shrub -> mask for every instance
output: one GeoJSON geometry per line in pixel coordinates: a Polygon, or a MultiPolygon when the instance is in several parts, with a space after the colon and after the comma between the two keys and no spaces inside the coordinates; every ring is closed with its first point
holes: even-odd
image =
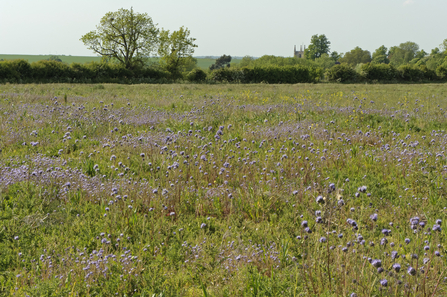
{"type": "Polygon", "coordinates": [[[429,81],[436,80],[438,79],[438,78],[435,71],[430,69],[425,65],[420,65],[419,68],[423,73],[425,81],[426,80],[431,80],[429,81]]]}
{"type": "Polygon", "coordinates": [[[52,79],[65,78],[69,77],[70,67],[66,64],[59,62],[51,60],[52,61],[46,60],[42,60],[40,61],[31,63],[31,70],[32,74],[31,77],[37,80],[46,79],[52,79]]]}
{"type": "Polygon", "coordinates": [[[424,79],[424,73],[419,67],[412,65],[403,65],[398,68],[398,69],[400,76],[401,79],[405,81],[420,81],[424,79]]]}
{"type": "Polygon", "coordinates": [[[262,82],[275,84],[288,83],[286,84],[305,83],[316,82],[321,74],[320,68],[314,68],[298,65],[293,66],[271,66],[248,68],[243,68],[244,76],[246,82],[255,83],[260,83],[262,82]]]}
{"type": "Polygon", "coordinates": [[[346,64],[339,64],[331,68],[326,72],[326,76],[329,81],[344,82],[353,82],[357,80],[358,76],[355,70],[348,65],[346,64]]]}
{"type": "Polygon", "coordinates": [[[201,82],[205,80],[206,80],[207,74],[201,69],[198,68],[194,69],[187,74],[186,79],[191,82],[201,82]]]}
{"type": "Polygon", "coordinates": [[[1,61],[0,64],[0,80],[6,80],[14,82],[16,82],[19,80],[24,79],[30,76],[31,74],[31,69],[30,65],[26,60],[18,59],[17,60],[13,60],[1,61]]]}
{"type": "Polygon", "coordinates": [[[210,73],[209,78],[210,80],[218,82],[245,82],[244,76],[244,72],[241,70],[229,68],[221,68],[216,70],[215,70],[210,73]]]}
{"type": "Polygon", "coordinates": [[[262,83],[279,84],[284,83],[288,84],[303,83],[309,83],[318,81],[322,75],[323,69],[319,68],[297,65],[293,66],[266,66],[250,68],[249,67],[245,67],[239,70],[235,69],[222,68],[211,72],[210,77],[211,80],[221,82],[230,82],[253,83],[262,83]]]}
{"type": "Polygon", "coordinates": [[[366,63],[368,64],[363,64],[361,68],[362,72],[367,80],[375,81],[393,81],[399,78],[399,73],[397,69],[392,65],[388,64],[376,64],[366,63]]]}
{"type": "Polygon", "coordinates": [[[442,65],[438,66],[436,70],[436,74],[441,78],[446,78],[447,76],[447,64],[445,63],[442,65]]]}

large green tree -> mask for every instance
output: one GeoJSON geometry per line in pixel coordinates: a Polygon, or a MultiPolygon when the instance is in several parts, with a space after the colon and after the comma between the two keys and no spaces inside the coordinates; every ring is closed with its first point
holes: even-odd
{"type": "Polygon", "coordinates": [[[390,62],[388,58],[388,49],[383,45],[376,49],[372,55],[372,59],[371,63],[374,64],[387,64],[390,62]]]}
{"type": "Polygon", "coordinates": [[[409,41],[408,42],[402,43],[398,46],[391,47],[389,51],[389,55],[388,57],[390,61],[390,65],[391,64],[395,66],[399,66],[404,64],[408,64],[411,60],[415,58],[419,50],[419,45],[413,42],[409,41]]]}
{"type": "Polygon", "coordinates": [[[369,51],[361,49],[361,48],[357,46],[357,47],[352,50],[349,52],[345,53],[344,57],[340,59],[340,62],[343,63],[347,64],[351,66],[354,66],[360,63],[366,63],[371,62],[371,55],[369,51]]]}
{"type": "Polygon", "coordinates": [[[96,53],[104,57],[114,59],[125,65],[126,68],[131,69],[144,63],[144,60],[156,51],[158,39],[158,30],[153,23],[152,19],[145,13],[135,13],[132,8],[129,10],[122,8],[115,12],[110,12],[106,13],[95,30],[83,35],[80,40],[90,49],[96,53]]]}
{"type": "Polygon", "coordinates": [[[193,42],[197,39],[190,37],[190,32],[186,27],[182,27],[177,31],[173,31],[172,33],[168,30],[161,29],[160,33],[158,53],[161,59],[161,63],[164,68],[169,71],[174,78],[178,78],[181,76],[181,72],[184,71],[186,66],[191,59],[194,52],[194,48],[198,46],[193,42]]]}
{"type": "Polygon", "coordinates": [[[314,60],[321,57],[321,55],[325,54],[329,54],[330,48],[330,42],[324,34],[320,35],[314,35],[312,36],[310,44],[304,53],[305,57],[308,59],[314,60]]]}

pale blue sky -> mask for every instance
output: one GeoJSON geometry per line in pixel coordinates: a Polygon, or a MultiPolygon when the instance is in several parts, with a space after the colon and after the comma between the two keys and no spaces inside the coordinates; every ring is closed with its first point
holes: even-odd
{"type": "Polygon", "coordinates": [[[0,54],[57,54],[94,56],[78,39],[84,34],[94,29],[103,15],[109,11],[133,7],[136,12],[147,12],[158,26],[166,29],[175,30],[183,25],[189,28],[198,46],[194,55],[199,56],[209,55],[260,56],[267,54],[281,56],[292,56],[294,45],[308,44],[313,34],[325,34],[331,42],[331,51],[346,52],[357,46],[372,52],[381,45],[389,47],[408,41],[417,42],[422,49],[428,52],[447,38],[446,22],[447,0],[316,0],[296,1],[278,0],[274,1],[260,0],[255,1],[235,0],[218,1],[208,0],[166,0],[162,1],[142,0],[119,1],[115,0],[0,0],[0,54]]]}

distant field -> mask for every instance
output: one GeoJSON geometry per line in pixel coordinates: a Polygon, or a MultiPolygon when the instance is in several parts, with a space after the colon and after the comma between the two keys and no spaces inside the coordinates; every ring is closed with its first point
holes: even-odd
{"type": "MultiPolygon", "coordinates": [[[[49,59],[52,55],[18,55],[0,54],[0,59],[7,60],[22,59],[26,60],[31,63],[32,62],[49,59]]],[[[102,58],[94,56],[76,56],[56,55],[65,63],[85,63],[94,61],[98,62],[102,58]]],[[[198,67],[206,69],[215,62],[215,59],[207,58],[197,58],[198,62],[198,67]]],[[[238,64],[242,59],[233,59],[232,64],[238,64]]],[[[156,58],[153,59],[156,60],[156,58]]]]}
{"type": "MultiPolygon", "coordinates": [[[[45,60],[49,59],[49,58],[54,55],[12,55],[0,54],[0,59],[7,60],[22,59],[26,60],[31,63],[32,62],[36,62],[41,60],[45,60]]],[[[69,64],[72,63],[85,63],[95,61],[100,61],[101,57],[89,56],[73,56],[57,55],[62,61],[69,64]]]]}

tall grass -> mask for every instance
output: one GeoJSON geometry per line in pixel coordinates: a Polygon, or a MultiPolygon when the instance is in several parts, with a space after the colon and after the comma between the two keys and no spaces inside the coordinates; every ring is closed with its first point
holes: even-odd
{"type": "Polygon", "coordinates": [[[446,105],[447,87],[443,85],[310,85],[71,85],[67,84],[23,85],[0,85],[0,294],[4,296],[399,296],[444,296],[446,292],[446,191],[445,182],[446,105]]]}

